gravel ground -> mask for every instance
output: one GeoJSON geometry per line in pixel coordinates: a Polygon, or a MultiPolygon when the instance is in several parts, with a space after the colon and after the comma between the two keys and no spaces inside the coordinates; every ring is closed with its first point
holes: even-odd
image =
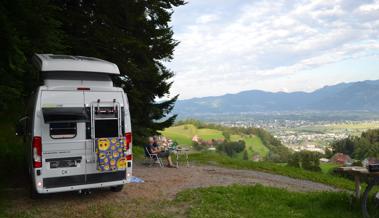
{"type": "MultiPolygon", "coordinates": [[[[122,192],[116,193],[111,192],[107,189],[94,191],[90,196],[80,196],[74,192],[51,194],[39,200],[33,200],[29,198],[26,180],[21,178],[17,179],[12,187],[6,188],[4,191],[7,197],[9,207],[5,210],[9,217],[68,217],[72,218],[79,217],[108,217],[102,213],[107,208],[103,208],[104,202],[114,202],[119,205],[123,205],[124,217],[145,217],[147,213],[158,211],[161,207],[162,202],[173,199],[178,192],[187,189],[202,187],[217,186],[225,186],[235,184],[262,184],[262,185],[288,189],[288,190],[304,192],[311,191],[339,191],[339,190],[329,186],[309,181],[294,179],[284,176],[248,170],[242,170],[230,169],[213,166],[195,166],[175,168],[170,168],[148,167],[138,163],[134,165],[134,176],[141,178],[146,182],[142,183],[134,183],[126,185],[122,192]]],[[[178,208],[172,208],[174,211],[178,208]]]]}
{"type": "Polygon", "coordinates": [[[133,197],[143,196],[147,198],[163,197],[171,199],[176,196],[175,194],[185,189],[212,186],[225,186],[233,184],[261,184],[265,186],[269,186],[287,189],[291,191],[298,191],[302,192],[313,191],[339,191],[339,190],[330,186],[309,181],[290,178],[289,177],[260,172],[248,170],[240,170],[224,168],[213,166],[199,166],[181,167],[178,169],[168,168],[148,167],[140,165],[135,165],[134,171],[134,175],[145,180],[145,183],[135,184],[130,184],[123,190],[133,197]]]}

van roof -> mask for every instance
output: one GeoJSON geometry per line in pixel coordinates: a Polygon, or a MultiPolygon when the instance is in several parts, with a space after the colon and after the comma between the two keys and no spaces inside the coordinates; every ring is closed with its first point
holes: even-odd
{"type": "Polygon", "coordinates": [[[34,62],[36,66],[40,71],[45,72],[50,71],[48,72],[55,71],[72,71],[89,72],[93,72],[109,74],[120,74],[119,70],[116,64],[103,60],[97,58],[80,56],[63,55],[51,54],[35,54],[34,58],[34,62]]]}

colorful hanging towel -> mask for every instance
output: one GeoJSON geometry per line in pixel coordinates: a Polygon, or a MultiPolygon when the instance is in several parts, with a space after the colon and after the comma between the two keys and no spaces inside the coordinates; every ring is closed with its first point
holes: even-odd
{"type": "Polygon", "coordinates": [[[96,138],[95,141],[96,148],[96,152],[98,159],[97,164],[98,162],[98,168],[97,166],[98,171],[104,172],[111,171],[121,170],[125,170],[127,162],[126,160],[125,137],[111,137],[109,138],[96,138]]]}

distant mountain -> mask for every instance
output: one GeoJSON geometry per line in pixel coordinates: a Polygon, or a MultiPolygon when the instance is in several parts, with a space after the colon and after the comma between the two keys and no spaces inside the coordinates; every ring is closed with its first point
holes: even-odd
{"type": "Polygon", "coordinates": [[[370,111],[379,111],[379,80],[373,81],[366,81],[347,83],[343,83],[331,86],[326,86],[311,93],[303,92],[294,92],[290,93],[280,92],[270,92],[255,90],[245,91],[235,94],[228,94],[220,96],[197,98],[177,101],[174,112],[180,115],[185,115],[229,113],[229,114],[240,113],[272,112],[291,111],[357,111],[361,110],[370,111]]]}

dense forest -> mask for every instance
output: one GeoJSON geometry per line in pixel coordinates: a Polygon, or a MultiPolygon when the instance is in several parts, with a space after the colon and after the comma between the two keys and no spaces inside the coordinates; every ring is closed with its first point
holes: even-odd
{"type": "Polygon", "coordinates": [[[173,32],[169,24],[174,8],[186,3],[182,0],[158,0],[128,1],[120,0],[110,1],[88,0],[2,0],[0,4],[0,27],[1,35],[0,50],[0,113],[3,122],[13,123],[24,113],[27,100],[40,81],[38,73],[33,73],[30,61],[34,53],[47,53],[80,55],[101,58],[117,64],[121,72],[121,76],[113,78],[114,82],[125,90],[129,97],[134,137],[137,141],[146,136],[171,125],[175,119],[175,115],[168,116],[178,96],[171,96],[168,101],[156,102],[157,98],[170,97],[171,78],[175,74],[164,66],[164,62],[172,60],[174,48],[178,43],[173,37],[173,32]]]}
{"type": "Polygon", "coordinates": [[[339,140],[331,144],[334,153],[342,153],[350,155],[353,159],[362,160],[368,157],[379,158],[379,129],[374,129],[372,130],[368,130],[364,132],[358,137],[354,137],[352,136],[345,139],[339,140]]]}

